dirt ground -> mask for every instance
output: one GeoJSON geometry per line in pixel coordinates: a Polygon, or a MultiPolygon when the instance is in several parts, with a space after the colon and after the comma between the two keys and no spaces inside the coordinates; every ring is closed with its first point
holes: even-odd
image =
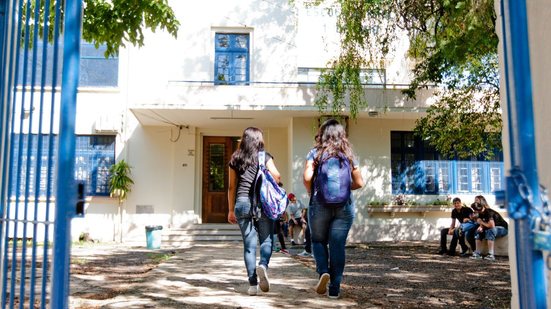
{"type": "MultiPolygon", "coordinates": [[[[352,300],[358,304],[370,304],[365,307],[386,308],[509,308],[511,296],[509,261],[507,257],[497,257],[497,261],[473,260],[466,258],[435,255],[438,248],[437,242],[378,242],[347,247],[347,261],[342,289],[343,298],[352,300]]],[[[80,281],[76,285],[83,288],[71,289],[71,297],[90,300],[114,298],[118,296],[132,297],[132,293],[137,293],[133,286],[147,279],[148,273],[156,268],[158,264],[188,249],[149,251],[143,250],[128,250],[114,254],[73,255],[72,259],[71,274],[78,275],[80,281]],[[94,281],[100,280],[109,284],[97,285],[92,289],[86,288],[87,280],[94,281]]],[[[313,269],[315,268],[314,260],[293,255],[292,258],[313,269]]],[[[290,251],[295,254],[301,251],[301,247],[295,247],[290,251]]],[[[81,309],[96,307],[76,307],[81,309]]]]}
{"type": "MultiPolygon", "coordinates": [[[[511,294],[509,262],[508,257],[497,257],[496,261],[476,260],[457,256],[437,255],[438,244],[434,242],[399,242],[395,243],[386,242],[382,243],[372,243],[348,248],[343,289],[348,296],[356,300],[359,304],[368,302],[383,308],[510,308],[511,294]]],[[[306,260],[310,267],[315,268],[313,260],[306,260]]]]}

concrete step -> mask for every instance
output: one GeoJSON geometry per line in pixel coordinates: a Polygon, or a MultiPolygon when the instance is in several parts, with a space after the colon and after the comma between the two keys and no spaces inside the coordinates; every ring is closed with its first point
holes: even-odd
{"type": "Polygon", "coordinates": [[[237,242],[242,240],[241,233],[237,225],[227,224],[198,224],[183,228],[171,229],[163,232],[162,237],[162,243],[168,246],[179,246],[180,244],[194,242],[222,242],[235,241],[237,242]]]}
{"type": "MultiPolygon", "coordinates": [[[[193,245],[191,244],[214,242],[242,242],[242,237],[238,225],[226,224],[197,224],[182,228],[165,229],[161,230],[161,243],[163,247],[179,247],[193,245]]],[[[130,245],[145,246],[145,234],[143,239],[129,239],[124,242],[130,245]]]]}

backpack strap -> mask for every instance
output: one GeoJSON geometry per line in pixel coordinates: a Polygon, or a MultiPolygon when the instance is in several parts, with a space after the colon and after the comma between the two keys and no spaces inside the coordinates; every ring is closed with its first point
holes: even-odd
{"type": "Polygon", "coordinates": [[[259,151],[258,154],[258,161],[259,167],[261,166],[265,166],[265,158],[266,156],[265,151],[259,151]]]}
{"type": "Polygon", "coordinates": [[[258,151],[258,167],[257,172],[254,179],[249,192],[249,196],[251,201],[251,217],[256,220],[258,219],[261,214],[261,211],[258,211],[257,207],[259,199],[259,193],[260,187],[256,185],[260,182],[260,177],[262,177],[261,172],[262,174],[262,169],[265,165],[265,151],[258,151]]]}

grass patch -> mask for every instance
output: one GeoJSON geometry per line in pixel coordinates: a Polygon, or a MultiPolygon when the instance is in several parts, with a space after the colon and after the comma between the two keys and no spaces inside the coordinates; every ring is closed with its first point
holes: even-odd
{"type": "Polygon", "coordinates": [[[71,260],[71,264],[80,265],[85,265],[88,261],[86,259],[80,258],[72,258],[71,260]]]}
{"type": "Polygon", "coordinates": [[[147,258],[151,260],[153,262],[158,264],[163,262],[169,259],[175,254],[172,253],[147,253],[147,258]]]}

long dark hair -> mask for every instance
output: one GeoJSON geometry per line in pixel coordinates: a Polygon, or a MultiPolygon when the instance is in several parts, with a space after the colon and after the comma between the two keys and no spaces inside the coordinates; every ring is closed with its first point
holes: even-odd
{"type": "Polygon", "coordinates": [[[258,152],[264,150],[264,146],[263,135],[262,131],[258,128],[254,127],[249,127],[244,130],[238,149],[233,153],[229,163],[231,167],[232,165],[238,172],[242,173],[250,166],[254,166],[258,165],[258,152]]]}
{"type": "Polygon", "coordinates": [[[317,166],[322,156],[337,156],[342,153],[352,164],[354,156],[350,142],[348,141],[344,127],[335,119],[328,119],[321,125],[315,138],[315,143],[314,147],[317,151],[317,156],[314,161],[317,166]]]}
{"type": "Polygon", "coordinates": [[[490,208],[490,207],[486,200],[484,196],[480,195],[476,196],[475,195],[475,199],[479,199],[481,205],[485,208],[490,208]]]}

